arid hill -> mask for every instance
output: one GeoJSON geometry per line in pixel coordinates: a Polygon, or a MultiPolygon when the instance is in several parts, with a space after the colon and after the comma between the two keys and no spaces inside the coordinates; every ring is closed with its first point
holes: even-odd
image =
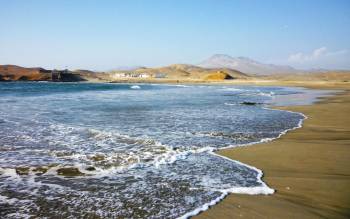
{"type": "MultiPolygon", "coordinates": [[[[79,72],[74,72],[66,70],[61,71],[55,70],[49,70],[42,68],[38,67],[34,68],[27,68],[14,65],[0,65],[0,81],[64,81],[68,82],[73,81],[83,81],[84,79],[80,76],[79,72]]],[[[92,74],[91,72],[88,73],[92,74]]]]}
{"type": "Polygon", "coordinates": [[[303,71],[295,69],[290,66],[277,65],[261,63],[246,57],[232,57],[228,55],[222,54],[216,54],[205,60],[197,65],[204,68],[231,68],[250,75],[262,76],[262,75],[285,74],[293,74],[298,73],[303,71]]]}
{"type": "Polygon", "coordinates": [[[0,80],[5,81],[17,80],[22,81],[35,80],[33,81],[44,80],[50,80],[51,76],[50,72],[52,71],[41,68],[27,68],[14,65],[0,65],[0,80]]]}
{"type": "Polygon", "coordinates": [[[109,77],[108,79],[113,81],[117,80],[121,80],[124,78],[131,78],[133,77],[141,79],[143,78],[150,79],[156,79],[179,80],[195,80],[199,81],[214,80],[237,79],[247,79],[251,77],[241,72],[231,69],[225,68],[209,69],[196,66],[192,65],[182,64],[175,64],[169,66],[154,68],[141,68],[131,71],[120,71],[122,70],[108,72],[105,76],[109,77]]]}
{"type": "Polygon", "coordinates": [[[252,76],[233,69],[225,68],[205,68],[193,65],[181,64],[168,65],[170,66],[154,68],[147,68],[143,67],[132,70],[117,70],[106,72],[96,72],[88,70],[78,70],[70,71],[66,70],[62,71],[52,70],[48,70],[41,68],[27,68],[14,65],[0,65],[0,81],[71,81],[113,82],[196,82],[237,80],[240,81],[251,81],[258,80],[262,81],[266,80],[287,81],[323,81],[350,82],[350,71],[331,71],[321,72],[299,73],[281,74],[258,76],[252,76]]]}

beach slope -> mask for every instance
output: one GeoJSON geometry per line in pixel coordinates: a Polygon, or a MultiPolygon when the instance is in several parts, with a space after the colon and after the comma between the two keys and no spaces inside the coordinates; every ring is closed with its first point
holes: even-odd
{"type": "Polygon", "coordinates": [[[222,150],[217,153],[256,167],[264,171],[264,181],[271,187],[276,189],[276,193],[270,196],[233,194],[226,197],[223,201],[197,216],[197,218],[350,218],[350,92],[348,90],[334,96],[324,98],[314,105],[304,106],[281,107],[279,108],[304,113],[309,118],[304,121],[303,127],[290,132],[278,139],[271,142],[245,147],[222,150]]]}

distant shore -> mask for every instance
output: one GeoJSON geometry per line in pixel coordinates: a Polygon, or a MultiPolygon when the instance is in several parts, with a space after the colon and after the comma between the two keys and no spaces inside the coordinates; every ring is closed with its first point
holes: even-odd
{"type": "MultiPolygon", "coordinates": [[[[302,87],[320,89],[333,89],[350,88],[350,81],[334,80],[329,81],[321,80],[291,80],[269,79],[262,79],[257,78],[253,79],[240,79],[228,80],[214,81],[196,80],[192,80],[188,79],[184,80],[157,79],[137,80],[138,79],[129,80],[107,81],[90,80],[86,82],[115,83],[136,83],[153,84],[151,83],[160,84],[192,84],[196,85],[200,84],[211,85],[235,85],[240,86],[240,85],[263,86],[281,86],[302,87]]],[[[349,75],[350,78],[350,72],[349,75]]]]}
{"type": "Polygon", "coordinates": [[[133,70],[98,72],[87,70],[54,70],[50,70],[38,67],[33,68],[29,68],[13,65],[0,65],[0,81],[40,81],[63,82],[73,82],[118,83],[180,83],[193,84],[204,83],[215,84],[219,83],[228,84],[257,84],[262,85],[288,83],[346,83],[350,84],[350,72],[345,70],[342,71],[330,70],[315,72],[303,72],[285,73],[277,72],[269,74],[255,74],[242,72],[229,68],[206,68],[193,65],[183,64],[175,64],[156,68],[148,68],[142,67],[133,70]]]}
{"type": "Polygon", "coordinates": [[[346,83],[334,83],[318,82],[304,83],[300,82],[276,83],[271,82],[270,85],[287,86],[301,86],[310,88],[340,90],[336,95],[324,98],[313,105],[301,106],[279,107],[281,109],[304,113],[309,118],[305,120],[302,128],[289,132],[280,138],[271,142],[244,147],[222,150],[217,153],[259,168],[264,172],[263,181],[276,190],[275,194],[269,196],[259,195],[247,195],[233,194],[226,197],[223,201],[195,217],[198,218],[329,218],[350,218],[350,212],[350,119],[349,115],[350,109],[350,86],[346,83]]]}

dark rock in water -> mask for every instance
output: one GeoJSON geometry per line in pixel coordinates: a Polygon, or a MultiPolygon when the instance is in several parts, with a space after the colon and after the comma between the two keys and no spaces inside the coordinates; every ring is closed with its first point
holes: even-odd
{"type": "Polygon", "coordinates": [[[48,170],[48,168],[46,167],[37,167],[35,168],[31,171],[35,172],[35,174],[39,176],[40,175],[45,174],[48,170]]]}
{"type": "Polygon", "coordinates": [[[60,165],[57,163],[52,163],[48,165],[48,168],[56,167],[60,165]]]}
{"type": "Polygon", "coordinates": [[[78,168],[72,167],[65,167],[63,168],[59,168],[57,171],[58,175],[60,175],[72,177],[77,176],[81,176],[85,175],[84,173],[80,172],[78,168]]]}
{"type": "Polygon", "coordinates": [[[90,166],[85,169],[88,171],[95,171],[97,169],[95,168],[96,167],[90,166]]]}
{"type": "Polygon", "coordinates": [[[94,161],[103,161],[105,158],[105,156],[101,154],[97,154],[93,156],[90,158],[90,159],[94,161]]]}
{"type": "Polygon", "coordinates": [[[240,104],[245,105],[259,105],[263,103],[261,103],[253,102],[245,101],[240,104]]]}
{"type": "Polygon", "coordinates": [[[30,168],[28,167],[16,167],[15,169],[17,174],[20,175],[28,175],[29,173],[30,168]]]}
{"type": "Polygon", "coordinates": [[[54,154],[58,157],[62,157],[69,156],[73,154],[73,152],[65,151],[61,152],[63,151],[58,151],[60,152],[57,152],[54,154]]]}

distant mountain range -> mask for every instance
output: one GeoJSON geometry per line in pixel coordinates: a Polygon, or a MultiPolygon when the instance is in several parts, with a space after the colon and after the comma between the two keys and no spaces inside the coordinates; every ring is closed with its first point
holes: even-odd
{"type": "Polygon", "coordinates": [[[35,68],[27,68],[14,65],[0,65],[0,81],[57,81],[56,75],[60,75],[59,80],[62,81],[123,81],[131,79],[139,80],[142,74],[142,80],[163,79],[173,81],[202,81],[234,79],[245,80],[253,80],[257,78],[264,79],[292,80],[296,79],[301,80],[332,80],[349,81],[350,71],[341,71],[321,69],[299,70],[289,66],[266,64],[261,63],[245,57],[232,57],[228,55],[217,54],[210,57],[197,65],[185,64],[175,64],[167,66],[152,68],[139,66],[129,67],[123,67],[104,72],[97,72],[83,69],[70,71],[66,70],[61,71],[44,69],[39,67],[35,68]]]}
{"type": "Polygon", "coordinates": [[[245,57],[232,57],[228,55],[220,54],[215,54],[197,65],[204,68],[227,68],[237,70],[244,73],[251,75],[263,75],[280,74],[284,74],[299,73],[303,71],[301,71],[289,66],[266,64],[261,63],[245,57]]]}

